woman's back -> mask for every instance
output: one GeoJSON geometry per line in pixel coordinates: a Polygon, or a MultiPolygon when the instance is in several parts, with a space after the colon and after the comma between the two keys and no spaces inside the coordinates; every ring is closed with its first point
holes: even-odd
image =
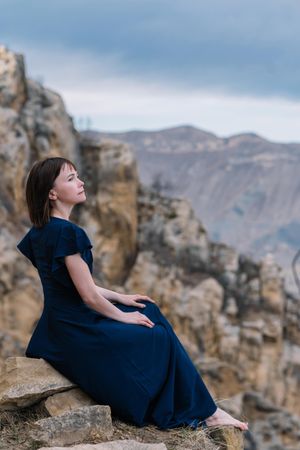
{"type": "Polygon", "coordinates": [[[44,294],[44,307],[50,307],[54,306],[63,308],[64,306],[69,307],[85,306],[80,296],[75,287],[64,262],[64,257],[75,253],[80,252],[81,256],[88,266],[91,273],[93,272],[93,257],[91,249],[92,245],[88,237],[83,229],[77,225],[67,220],[55,217],[51,217],[49,222],[41,228],[32,227],[20,242],[17,247],[32,263],[37,269],[42,283],[44,294]]]}

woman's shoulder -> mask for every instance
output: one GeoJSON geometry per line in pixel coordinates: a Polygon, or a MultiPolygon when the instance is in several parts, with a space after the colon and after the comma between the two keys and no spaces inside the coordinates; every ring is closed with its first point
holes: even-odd
{"type": "Polygon", "coordinates": [[[78,225],[70,221],[52,216],[50,219],[43,227],[39,228],[32,226],[17,245],[17,247],[36,267],[36,258],[46,256],[47,254],[50,259],[73,253],[82,252],[87,249],[91,249],[93,246],[84,229],[78,225]]]}
{"type": "Polygon", "coordinates": [[[42,227],[38,227],[32,226],[26,233],[18,244],[17,248],[22,251],[22,248],[36,243],[40,245],[43,243],[47,246],[51,246],[57,242],[60,237],[74,238],[78,238],[83,237],[89,239],[84,229],[75,223],[68,220],[52,216],[51,216],[49,221],[42,227]]]}
{"type": "Polygon", "coordinates": [[[89,241],[86,231],[82,227],[75,223],[68,220],[52,216],[50,219],[49,226],[47,231],[51,233],[52,231],[54,235],[57,235],[59,240],[63,239],[72,240],[85,240],[89,241]]]}
{"type": "Polygon", "coordinates": [[[59,218],[54,216],[51,216],[49,221],[45,226],[53,230],[73,230],[75,231],[80,230],[85,231],[79,225],[66,219],[59,218]]]}

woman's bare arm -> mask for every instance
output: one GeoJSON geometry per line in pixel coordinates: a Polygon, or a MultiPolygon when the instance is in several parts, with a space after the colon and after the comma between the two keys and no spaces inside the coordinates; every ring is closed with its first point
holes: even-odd
{"type": "Polygon", "coordinates": [[[118,320],[122,318],[123,313],[101,294],[99,290],[95,284],[87,264],[82,259],[79,253],[65,257],[65,263],[73,282],[83,301],[90,307],[100,313],[108,317],[118,320]]]}
{"type": "Polygon", "coordinates": [[[99,293],[108,300],[110,301],[114,301],[118,302],[120,299],[120,295],[119,293],[96,285],[96,288],[99,293]]]}
{"type": "Polygon", "coordinates": [[[121,322],[138,324],[153,328],[155,324],[145,315],[137,311],[131,312],[124,312],[115,306],[101,294],[93,279],[87,264],[81,257],[79,253],[71,255],[65,257],[65,263],[71,278],[79,294],[84,302],[91,308],[103,315],[121,322]]]}

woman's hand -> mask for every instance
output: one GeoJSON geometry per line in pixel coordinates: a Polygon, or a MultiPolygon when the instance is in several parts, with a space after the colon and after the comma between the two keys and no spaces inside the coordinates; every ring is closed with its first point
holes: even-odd
{"type": "Polygon", "coordinates": [[[129,295],[123,294],[119,294],[117,302],[129,306],[136,306],[140,308],[144,308],[146,306],[143,304],[137,302],[144,300],[151,301],[149,302],[155,303],[155,301],[149,297],[145,295],[135,294],[131,295],[130,293],[129,295]]]}
{"type": "Polygon", "coordinates": [[[131,324],[137,324],[146,326],[152,328],[155,324],[145,315],[137,311],[133,312],[125,312],[122,314],[122,318],[120,320],[121,322],[131,324]]]}

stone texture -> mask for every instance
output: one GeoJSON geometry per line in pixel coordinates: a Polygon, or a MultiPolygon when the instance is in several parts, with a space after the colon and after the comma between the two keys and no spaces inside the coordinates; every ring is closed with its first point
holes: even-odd
{"type": "Polygon", "coordinates": [[[263,420],[259,419],[254,421],[251,427],[252,445],[254,444],[260,450],[270,450],[274,449],[279,450],[299,450],[300,434],[300,418],[283,411],[280,412],[269,414],[263,420]]]}
{"type": "Polygon", "coordinates": [[[72,118],[67,114],[64,103],[60,95],[53,91],[46,88],[36,81],[29,79],[27,81],[28,96],[21,113],[20,118],[21,124],[27,135],[32,149],[32,156],[35,160],[51,156],[63,156],[72,160],[78,167],[80,174],[79,144],[73,124],[72,118]]]}
{"type": "Polygon", "coordinates": [[[113,430],[110,410],[110,406],[100,405],[87,406],[72,410],[58,416],[42,419],[37,421],[33,424],[29,434],[32,441],[37,444],[56,446],[61,446],[80,443],[85,440],[97,438],[104,440],[108,439],[113,435],[113,430]]]}
{"type": "MultiPolygon", "coordinates": [[[[48,156],[65,156],[71,158],[77,164],[80,173],[79,144],[72,120],[66,111],[63,101],[59,95],[45,88],[37,82],[26,78],[23,56],[12,52],[4,46],[0,46],[0,161],[2,170],[0,180],[0,304],[0,330],[20,344],[19,355],[23,354],[24,348],[27,343],[35,323],[40,314],[42,306],[42,290],[36,269],[16,250],[16,243],[25,233],[30,225],[26,208],[25,193],[24,188],[27,174],[34,161],[48,156]]],[[[7,351],[3,346],[1,353],[5,359],[7,351]]],[[[3,364],[3,358],[0,362],[0,368],[3,364]]],[[[5,346],[7,341],[2,341],[5,346]]]]}
{"type": "Polygon", "coordinates": [[[20,117],[18,113],[12,109],[8,108],[3,108],[0,102],[0,140],[1,144],[0,151],[0,157],[2,173],[0,184],[1,188],[2,212],[2,220],[9,217],[4,213],[9,213],[10,220],[12,215],[24,208],[24,199],[23,184],[25,175],[29,169],[30,151],[30,144],[26,133],[21,124],[20,117]]]}
{"type": "Polygon", "coordinates": [[[66,390],[74,387],[74,384],[59,373],[46,362],[42,359],[27,358],[21,357],[11,357],[6,360],[5,365],[0,377],[0,410],[12,410],[32,405],[41,399],[54,393],[66,390]]]}
{"type": "Polygon", "coordinates": [[[75,388],[64,392],[58,393],[48,397],[43,404],[51,416],[56,416],[64,413],[71,410],[85,406],[96,405],[97,403],[91,399],[88,395],[79,388],[75,388]]]}
{"type": "Polygon", "coordinates": [[[243,407],[243,413],[249,422],[250,433],[246,434],[246,450],[256,448],[260,450],[270,450],[274,449],[283,450],[298,450],[300,439],[300,417],[289,413],[288,411],[277,406],[258,392],[249,391],[244,394],[243,407]]]}
{"type": "Polygon", "coordinates": [[[24,61],[23,55],[14,53],[5,47],[0,45],[0,106],[13,109],[19,112],[26,100],[27,90],[24,61]]]}
{"type": "Polygon", "coordinates": [[[140,186],[138,202],[139,223],[138,234],[140,251],[153,251],[157,257],[160,264],[166,264],[182,266],[190,271],[196,271],[208,269],[210,261],[209,243],[207,233],[202,224],[195,216],[190,204],[187,200],[181,199],[171,199],[160,196],[149,190],[144,187],[140,186]]]}
{"type": "Polygon", "coordinates": [[[80,138],[83,169],[86,177],[85,188],[88,196],[94,199],[82,212],[81,222],[95,243],[94,255],[95,253],[95,272],[102,272],[102,281],[110,283],[122,283],[128,274],[128,270],[136,257],[137,231],[137,200],[138,180],[136,162],[130,148],[122,143],[116,141],[110,142],[94,140],[92,134],[87,133],[80,138]]]}
{"type": "MultiPolygon", "coordinates": [[[[75,446],[69,447],[75,450],[167,450],[167,447],[162,443],[155,444],[147,443],[143,443],[133,440],[118,440],[116,441],[111,441],[103,443],[95,444],[80,444],[75,446]]],[[[62,450],[66,447],[43,447],[38,450],[62,450]]]]}

